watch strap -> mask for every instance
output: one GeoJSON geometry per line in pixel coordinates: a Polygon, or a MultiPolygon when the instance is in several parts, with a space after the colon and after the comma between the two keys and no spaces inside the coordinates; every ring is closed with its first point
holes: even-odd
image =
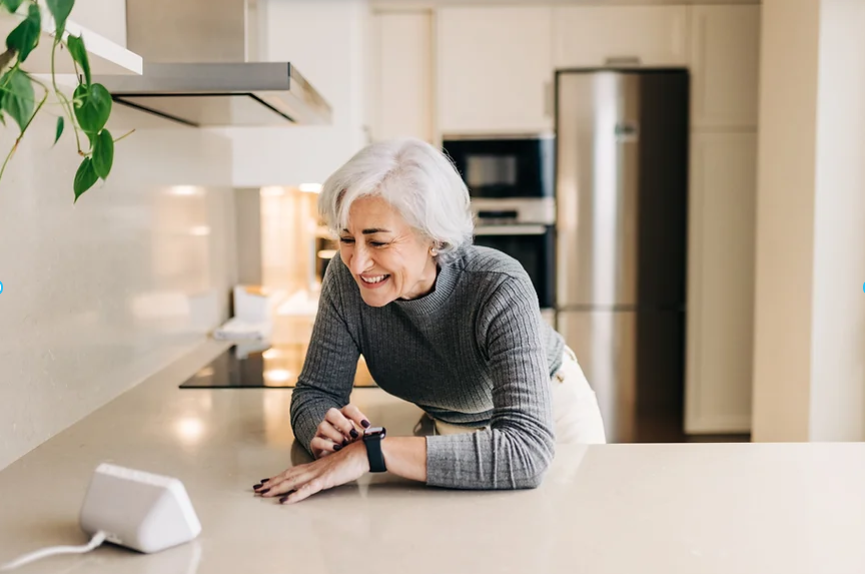
{"type": "Polygon", "coordinates": [[[364,441],[367,451],[370,471],[378,473],[387,471],[381,445],[382,437],[378,435],[376,436],[366,437],[364,441]]]}

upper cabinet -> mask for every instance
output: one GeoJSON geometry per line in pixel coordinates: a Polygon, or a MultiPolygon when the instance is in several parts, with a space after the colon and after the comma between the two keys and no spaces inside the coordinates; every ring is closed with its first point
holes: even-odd
{"type": "Polygon", "coordinates": [[[555,68],[592,67],[614,65],[667,66],[685,66],[688,62],[688,7],[684,6],[580,6],[555,8],[553,15],[553,59],[555,68]]]}
{"type": "Polygon", "coordinates": [[[741,5],[737,6],[696,6],[692,8],[691,40],[692,100],[692,124],[695,129],[728,128],[752,128],[757,126],[760,37],[760,6],[741,5]]]}
{"type": "Polygon", "coordinates": [[[428,11],[379,13],[372,18],[373,46],[371,99],[372,139],[376,141],[398,137],[412,136],[433,143],[432,36],[432,14],[428,11]]]}
{"type": "MultiPolygon", "coordinates": [[[[91,71],[93,75],[141,75],[143,70],[143,61],[141,56],[125,48],[125,19],[119,9],[107,10],[102,19],[92,18],[91,2],[83,3],[89,9],[81,9],[77,4],[66,23],[65,27],[67,34],[82,37],[87,51],[91,71]],[[78,18],[79,14],[84,17],[83,23],[78,18]]],[[[30,74],[50,74],[53,68],[57,74],[77,74],[72,58],[64,51],[58,51],[52,63],[52,50],[55,33],[55,25],[50,11],[40,2],[41,36],[37,46],[29,55],[23,67],[30,74]]],[[[4,38],[25,19],[29,4],[21,4],[16,13],[10,14],[4,9],[0,10],[0,35],[4,38]]]]}
{"type": "Polygon", "coordinates": [[[552,89],[553,71],[551,52],[552,8],[502,7],[446,7],[437,11],[436,33],[437,75],[437,125],[439,134],[455,135],[550,132],[553,128],[552,89]]]}
{"type": "Polygon", "coordinates": [[[79,24],[101,35],[120,46],[127,47],[127,25],[126,2],[115,0],[76,0],[73,11],[70,16],[79,24]]]}

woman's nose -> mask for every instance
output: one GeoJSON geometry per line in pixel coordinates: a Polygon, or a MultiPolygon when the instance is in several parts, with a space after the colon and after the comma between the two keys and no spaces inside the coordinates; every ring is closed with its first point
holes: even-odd
{"type": "Polygon", "coordinates": [[[351,266],[353,273],[360,274],[367,270],[369,267],[370,260],[366,249],[362,246],[356,246],[352,257],[351,266]]]}

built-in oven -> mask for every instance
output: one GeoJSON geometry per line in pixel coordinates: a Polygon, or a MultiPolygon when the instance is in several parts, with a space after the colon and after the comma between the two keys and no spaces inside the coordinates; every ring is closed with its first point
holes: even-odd
{"type": "Polygon", "coordinates": [[[554,193],[554,136],[540,134],[528,136],[477,136],[467,137],[447,136],[443,138],[443,150],[451,158],[470,190],[472,197],[488,199],[543,198],[552,198],[554,193]]]}
{"type": "Polygon", "coordinates": [[[555,229],[556,209],[554,197],[554,140],[551,135],[503,137],[443,137],[443,149],[450,157],[468,187],[475,221],[475,244],[496,249],[516,259],[525,269],[535,288],[543,317],[554,324],[555,252],[555,229]]]}
{"type": "Polygon", "coordinates": [[[554,302],[554,279],[552,272],[555,263],[554,250],[554,227],[550,225],[515,225],[504,225],[478,226],[476,230],[474,244],[493,248],[509,255],[521,263],[531,279],[537,293],[541,309],[552,309],[554,302]]]}
{"type": "Polygon", "coordinates": [[[471,203],[475,221],[474,244],[494,248],[512,257],[522,265],[534,285],[542,312],[549,321],[553,317],[555,276],[555,211],[552,199],[547,198],[542,200],[532,199],[499,200],[473,199],[471,203]]]}

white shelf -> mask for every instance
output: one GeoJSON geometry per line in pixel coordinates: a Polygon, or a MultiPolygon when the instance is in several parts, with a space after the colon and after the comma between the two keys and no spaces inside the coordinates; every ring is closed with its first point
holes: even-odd
{"type": "MultiPolygon", "coordinates": [[[[89,57],[92,75],[136,74],[141,76],[143,69],[142,57],[99,34],[76,23],[72,19],[66,21],[66,31],[70,34],[82,37],[89,57]]],[[[54,21],[46,7],[40,5],[42,12],[42,33],[38,45],[28,57],[23,66],[27,72],[35,74],[51,74],[51,52],[54,39],[54,21]]],[[[0,37],[5,45],[5,37],[23,20],[27,6],[25,2],[16,14],[11,14],[0,8],[0,37]]],[[[59,48],[55,60],[55,70],[57,74],[73,74],[74,70],[71,57],[64,48],[59,48]]]]}

